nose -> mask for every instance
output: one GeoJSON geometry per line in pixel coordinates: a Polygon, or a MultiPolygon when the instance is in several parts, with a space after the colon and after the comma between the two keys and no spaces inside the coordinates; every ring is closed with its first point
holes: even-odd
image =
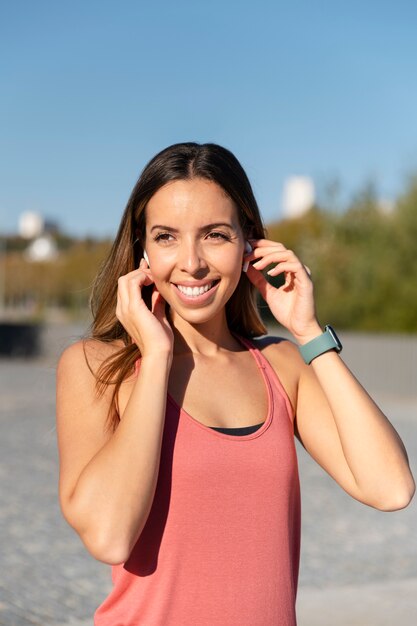
{"type": "Polygon", "coordinates": [[[202,249],[197,242],[192,241],[188,241],[181,244],[178,254],[178,267],[190,274],[194,274],[200,270],[206,268],[207,264],[202,249]]]}

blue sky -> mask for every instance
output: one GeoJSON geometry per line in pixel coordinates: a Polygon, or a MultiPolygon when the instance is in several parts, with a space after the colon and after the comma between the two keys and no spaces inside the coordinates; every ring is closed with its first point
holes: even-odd
{"type": "Polygon", "coordinates": [[[15,232],[20,212],[36,209],[74,235],[114,235],[130,191],[146,162],[159,150],[177,141],[214,141],[234,151],[250,177],[266,223],[279,218],[284,180],[291,175],[312,175],[320,193],[333,178],[340,181],[344,202],[372,177],[382,198],[393,199],[404,187],[407,175],[417,170],[417,42],[416,38],[417,4],[413,0],[287,1],[186,0],[166,1],[16,1],[0,3],[1,92],[0,97],[0,231],[15,232]]]}

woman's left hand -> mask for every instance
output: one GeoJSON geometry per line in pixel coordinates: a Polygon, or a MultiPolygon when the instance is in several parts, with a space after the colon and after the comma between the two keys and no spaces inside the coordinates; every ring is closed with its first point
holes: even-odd
{"type": "Polygon", "coordinates": [[[243,258],[247,261],[257,260],[253,265],[249,263],[247,274],[249,280],[257,287],[277,321],[291,332],[297,341],[304,343],[317,336],[322,332],[316,317],[313,292],[313,285],[309,271],[292,251],[285,248],[284,244],[265,239],[248,240],[254,250],[243,258]],[[272,264],[277,264],[267,273],[273,277],[283,273],[285,277],[285,284],[277,288],[268,282],[261,270],[272,264]]]}

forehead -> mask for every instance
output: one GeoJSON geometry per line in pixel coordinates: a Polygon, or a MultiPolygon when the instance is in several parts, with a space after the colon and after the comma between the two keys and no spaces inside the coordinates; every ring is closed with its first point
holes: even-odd
{"type": "Polygon", "coordinates": [[[238,225],[238,214],[235,204],[220,186],[210,180],[196,179],[174,181],[165,185],[154,194],[148,203],[146,209],[146,218],[147,226],[151,227],[153,222],[179,226],[189,224],[199,223],[208,219],[215,222],[227,219],[233,224],[238,225]]]}

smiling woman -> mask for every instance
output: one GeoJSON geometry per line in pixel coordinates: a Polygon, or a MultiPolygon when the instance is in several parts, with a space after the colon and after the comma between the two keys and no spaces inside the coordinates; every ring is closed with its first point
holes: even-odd
{"type": "Polygon", "coordinates": [[[169,305],[169,316],[175,327],[180,328],[183,320],[199,323],[221,317],[218,323],[223,325],[226,305],[234,293],[242,275],[242,263],[245,237],[239,222],[238,210],[232,199],[214,182],[198,178],[190,180],[178,180],[165,185],[154,194],[145,209],[146,229],[144,241],[155,285],[161,295],[169,305]],[[168,206],[170,224],[179,226],[157,226],[165,216],[165,221],[168,206]]]}
{"type": "Polygon", "coordinates": [[[303,263],[281,243],[266,238],[256,201],[243,168],[229,151],[214,144],[183,143],[168,147],[149,162],[134,188],[110,254],[99,273],[92,294],[93,321],[90,338],[67,349],[60,358],[57,377],[57,426],[60,457],[60,500],[63,513],[94,557],[113,566],[113,590],[95,613],[95,626],[153,624],[157,626],[295,626],[300,540],[300,495],[294,433],[311,455],[351,496],[382,511],[406,507],[415,490],[404,446],[391,424],[344,364],[340,356],[341,345],[333,328],[322,330],[316,318],[312,278],[303,263]],[[256,292],[261,293],[276,320],[293,335],[294,343],[277,337],[254,338],[267,334],[256,307],[256,292]],[[272,265],[268,275],[284,274],[284,283],[279,289],[269,284],[262,272],[272,265]]]}
{"type": "MultiPolygon", "coordinates": [[[[242,167],[231,152],[215,144],[184,143],[171,146],[158,154],[147,164],[131,194],[109,257],[103,265],[94,284],[91,300],[94,321],[90,335],[101,342],[120,341],[119,350],[114,350],[96,372],[99,390],[103,392],[111,381],[115,381],[109,413],[109,424],[115,429],[119,420],[116,404],[120,386],[132,370],[140,353],[140,347],[117,317],[118,279],[138,268],[145,254],[155,267],[155,248],[159,259],[162,253],[169,259],[169,249],[176,247],[176,237],[187,223],[185,213],[181,214],[181,199],[190,191],[188,214],[198,217],[198,210],[192,210],[191,200],[198,203],[199,210],[205,207],[208,221],[201,220],[200,240],[212,241],[211,248],[220,245],[223,237],[241,247],[242,258],[244,247],[242,237],[264,238],[265,231],[250,183],[242,167]],[[224,207],[228,211],[226,224],[221,211],[224,207]],[[152,209],[152,224],[146,218],[152,209]],[[168,251],[160,250],[167,245],[168,251]],[[199,194],[198,190],[204,191],[204,195],[199,194]]],[[[267,332],[257,309],[257,288],[244,276],[239,276],[239,281],[226,306],[227,323],[237,332],[249,337],[263,335],[267,332]]],[[[154,287],[160,285],[151,281],[141,287],[141,298],[148,308],[152,307],[151,299],[154,287]]],[[[187,276],[186,282],[197,282],[202,273],[195,276],[187,276]]],[[[170,300],[166,308],[169,317],[170,300]]]]}

